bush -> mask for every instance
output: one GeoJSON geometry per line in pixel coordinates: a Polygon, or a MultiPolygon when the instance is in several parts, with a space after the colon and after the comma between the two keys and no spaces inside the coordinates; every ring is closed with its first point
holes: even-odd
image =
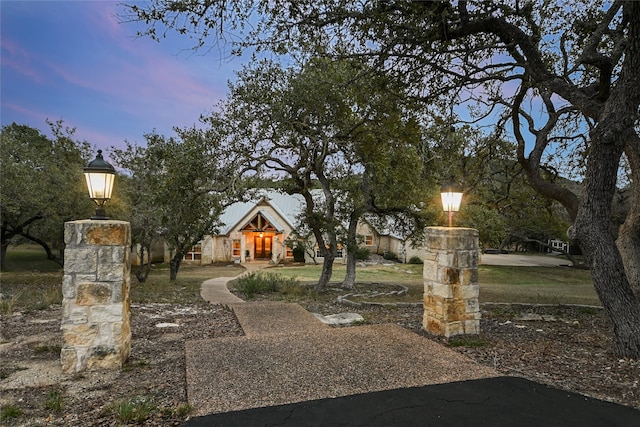
{"type": "Polygon", "coordinates": [[[370,258],[371,252],[368,248],[364,247],[358,247],[355,254],[356,260],[362,261],[366,261],[370,258]]]}
{"type": "Polygon", "coordinates": [[[303,245],[302,244],[298,244],[297,246],[292,249],[293,254],[294,262],[305,262],[305,249],[303,245]]]}
{"type": "Polygon", "coordinates": [[[282,289],[291,289],[292,287],[299,286],[297,280],[289,278],[284,278],[276,274],[272,274],[261,272],[253,272],[238,279],[234,287],[238,291],[244,294],[248,298],[252,298],[255,294],[275,293],[282,289]]]}
{"type": "Polygon", "coordinates": [[[423,264],[423,260],[419,257],[417,256],[413,256],[409,259],[408,263],[411,264],[423,264]]]}
{"type": "Polygon", "coordinates": [[[383,254],[383,258],[386,260],[398,261],[398,257],[396,253],[391,251],[386,251],[383,254]]]}

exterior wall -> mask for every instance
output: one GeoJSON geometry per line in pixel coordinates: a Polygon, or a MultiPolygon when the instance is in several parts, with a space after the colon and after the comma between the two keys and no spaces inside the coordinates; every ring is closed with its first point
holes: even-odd
{"type": "Polygon", "coordinates": [[[404,247],[404,254],[402,258],[402,262],[407,262],[414,256],[424,260],[426,255],[426,251],[424,247],[420,247],[414,248],[411,247],[411,242],[407,242],[404,247]]]}
{"type": "MultiPolygon", "coordinates": [[[[211,262],[238,262],[242,263],[255,259],[255,241],[254,236],[259,233],[239,229],[260,211],[264,211],[273,217],[284,229],[284,233],[277,233],[265,231],[263,235],[272,238],[271,252],[272,254],[271,261],[276,262],[286,259],[286,254],[285,241],[291,233],[292,229],[286,220],[280,216],[278,212],[269,205],[263,203],[255,207],[239,220],[231,231],[227,235],[219,236],[208,236],[204,241],[211,240],[211,245],[210,249],[211,257],[211,262]],[[233,240],[240,240],[240,256],[233,256],[233,240]]],[[[203,264],[205,260],[203,254],[203,264]]]]}
{"type": "MultiPolygon", "coordinates": [[[[165,261],[165,253],[164,255],[165,247],[163,239],[156,239],[152,245],[151,250],[151,262],[161,262],[165,261]]],[[[136,244],[132,246],[131,253],[131,259],[132,265],[140,265],[139,248],[140,245],[136,244]]],[[[146,256],[145,259],[146,262],[146,256]]]]}

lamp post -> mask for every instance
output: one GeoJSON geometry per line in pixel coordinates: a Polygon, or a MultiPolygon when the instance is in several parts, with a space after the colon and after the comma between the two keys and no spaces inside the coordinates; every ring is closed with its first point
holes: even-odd
{"type": "Polygon", "coordinates": [[[84,173],[89,193],[89,197],[97,204],[95,216],[90,217],[94,220],[105,220],[109,219],[106,215],[104,205],[111,197],[115,175],[115,170],[113,166],[104,160],[102,154],[102,150],[98,150],[96,158],[87,165],[84,169],[84,173]]]}
{"type": "Polygon", "coordinates": [[[457,212],[459,209],[461,204],[463,193],[463,188],[459,185],[451,178],[450,181],[441,187],[441,197],[444,211],[448,213],[449,227],[452,227],[453,212],[457,212]]]}

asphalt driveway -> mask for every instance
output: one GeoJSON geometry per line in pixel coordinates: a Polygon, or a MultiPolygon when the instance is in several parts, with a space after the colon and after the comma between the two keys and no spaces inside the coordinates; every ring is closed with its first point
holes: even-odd
{"type": "Polygon", "coordinates": [[[480,264],[489,265],[520,266],[534,266],[547,267],[566,266],[571,265],[571,262],[561,255],[556,254],[540,255],[534,255],[511,253],[509,254],[482,254],[480,260],[480,264]]]}

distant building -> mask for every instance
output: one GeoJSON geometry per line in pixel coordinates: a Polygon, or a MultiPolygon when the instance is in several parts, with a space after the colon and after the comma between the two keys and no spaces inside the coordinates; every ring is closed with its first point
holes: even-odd
{"type": "MultiPolygon", "coordinates": [[[[285,194],[275,191],[265,190],[253,201],[236,203],[227,208],[221,216],[222,227],[219,234],[207,236],[185,256],[185,261],[202,264],[221,262],[231,262],[242,263],[252,260],[264,260],[276,263],[282,260],[293,260],[293,248],[286,244],[292,237],[297,221],[304,209],[305,202],[302,196],[285,194]]],[[[378,231],[363,220],[359,225],[357,231],[362,240],[361,246],[367,247],[374,253],[395,252],[401,261],[406,261],[410,256],[419,255],[419,251],[406,249],[406,242],[389,230],[378,231]]],[[[346,260],[346,249],[340,244],[337,260],[346,260]]],[[[320,254],[316,247],[316,261],[321,262],[320,254]]],[[[165,250],[165,261],[169,260],[170,254],[165,250]]],[[[312,258],[307,254],[305,262],[312,262],[312,258]]]]}

